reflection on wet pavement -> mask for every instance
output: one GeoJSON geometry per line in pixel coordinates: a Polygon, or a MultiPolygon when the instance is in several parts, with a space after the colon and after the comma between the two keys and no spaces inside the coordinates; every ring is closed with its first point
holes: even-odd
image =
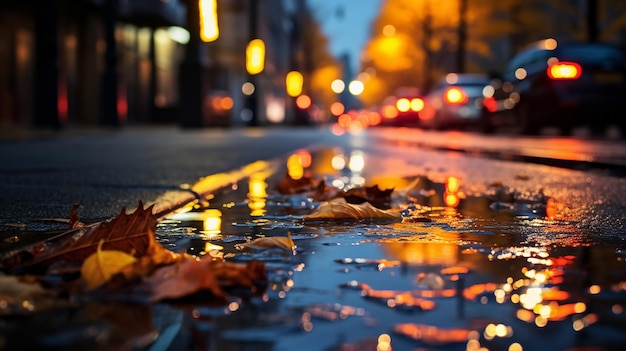
{"type": "MultiPolygon", "coordinates": [[[[214,242],[225,247],[224,252],[235,260],[261,259],[268,263],[272,284],[267,300],[256,307],[269,312],[272,320],[281,320],[262,338],[264,317],[258,316],[245,325],[233,325],[225,345],[244,347],[249,338],[238,339],[235,334],[253,328],[258,339],[271,340],[266,350],[285,350],[293,348],[316,350],[388,349],[407,350],[419,348],[448,349],[460,346],[468,350],[491,349],[525,350],[539,349],[546,345],[555,350],[590,346],[609,350],[626,341],[619,331],[626,321],[623,310],[626,299],[626,272],[622,257],[602,246],[595,247],[593,235],[578,228],[575,209],[568,208],[564,200],[546,195],[542,189],[535,192],[520,191],[503,183],[486,184],[482,193],[466,190],[462,177],[452,175],[436,180],[424,175],[396,177],[384,173],[369,174],[362,154],[347,156],[340,151],[324,151],[317,154],[306,154],[308,167],[291,157],[287,173],[299,175],[299,189],[290,194],[276,194],[267,184],[262,215],[257,216],[260,207],[244,205],[259,201],[251,198],[231,200],[228,210],[238,212],[232,216],[225,213],[225,224],[232,223],[214,242]],[[381,189],[394,188],[389,208],[402,214],[402,221],[387,223],[367,220],[305,223],[301,219],[319,205],[307,192],[305,177],[318,178],[342,191],[377,183],[381,189]],[[287,230],[293,234],[297,255],[288,255],[275,251],[247,253],[236,250],[229,240],[244,242],[260,237],[284,236],[287,230]]],[[[268,184],[280,182],[284,174],[268,176],[268,184]]]]}
{"type": "MultiPolygon", "coordinates": [[[[397,177],[391,169],[368,167],[368,154],[338,150],[322,150],[311,153],[300,150],[289,157],[283,173],[255,175],[225,194],[218,194],[163,221],[157,227],[158,240],[169,248],[201,256],[223,257],[234,262],[264,261],[268,276],[267,291],[263,296],[232,300],[225,306],[209,306],[200,298],[151,307],[153,329],[145,328],[123,338],[143,348],[148,334],[161,349],[175,349],[179,344],[195,350],[457,350],[553,350],[588,349],[611,350],[622,347],[626,339],[622,331],[626,324],[626,249],[618,236],[604,234],[620,230],[596,227],[590,232],[568,198],[551,196],[557,192],[521,190],[507,184],[507,180],[480,186],[465,183],[462,173],[435,178],[426,173],[397,177]],[[318,208],[316,180],[323,180],[325,187],[331,186],[339,193],[377,184],[381,190],[392,189],[387,208],[402,215],[399,221],[368,219],[306,222],[303,218],[318,208]],[[276,190],[287,175],[292,178],[285,194],[276,190]],[[264,244],[251,250],[247,245],[261,239],[264,244]],[[288,238],[294,244],[284,245],[288,238]]],[[[110,321],[109,328],[115,329],[124,323],[110,321]]]]}

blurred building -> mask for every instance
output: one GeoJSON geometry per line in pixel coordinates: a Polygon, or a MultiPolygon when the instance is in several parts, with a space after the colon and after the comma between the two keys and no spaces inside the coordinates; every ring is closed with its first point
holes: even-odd
{"type": "MultiPolygon", "coordinates": [[[[197,1],[174,0],[23,0],[0,2],[0,126],[61,127],[65,125],[114,125],[156,123],[180,123],[181,64],[186,58],[186,48],[194,37],[187,30],[187,3],[197,5],[197,1]]],[[[260,37],[266,44],[265,70],[254,77],[256,103],[254,114],[259,124],[282,122],[290,117],[286,111],[285,76],[290,67],[292,19],[289,1],[265,0],[253,10],[254,0],[217,0],[217,8],[220,37],[214,42],[198,44],[198,62],[203,84],[201,116],[194,116],[200,126],[247,124],[245,111],[248,106],[241,86],[251,78],[245,68],[245,48],[252,36],[260,37]]]]}

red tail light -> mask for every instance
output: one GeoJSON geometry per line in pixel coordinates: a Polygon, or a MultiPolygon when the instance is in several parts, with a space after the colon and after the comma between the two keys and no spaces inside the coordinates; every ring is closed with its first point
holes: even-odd
{"type": "Polygon", "coordinates": [[[548,67],[547,72],[548,76],[552,79],[557,80],[573,80],[577,79],[581,76],[582,72],[582,67],[578,63],[572,62],[567,62],[558,62],[548,67]]]}
{"type": "Polygon", "coordinates": [[[483,104],[487,109],[488,111],[493,112],[497,111],[497,103],[494,97],[488,97],[483,100],[483,104]]]}
{"type": "Polygon", "coordinates": [[[483,102],[483,107],[484,105],[488,112],[496,112],[498,109],[498,103],[495,101],[497,100],[492,97],[494,96],[490,96],[490,97],[484,99],[483,102]]]}
{"type": "Polygon", "coordinates": [[[444,99],[446,103],[455,105],[458,104],[463,104],[467,102],[468,101],[468,97],[464,90],[458,87],[450,87],[448,88],[447,88],[444,94],[444,99]]]}

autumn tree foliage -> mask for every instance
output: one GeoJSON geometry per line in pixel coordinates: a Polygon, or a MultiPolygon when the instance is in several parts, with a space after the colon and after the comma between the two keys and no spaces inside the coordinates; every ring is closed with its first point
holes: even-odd
{"type": "Polygon", "coordinates": [[[334,100],[334,94],[330,89],[331,82],[335,79],[342,78],[342,68],[340,63],[337,58],[333,57],[329,49],[329,39],[323,32],[319,23],[313,17],[311,11],[303,11],[297,22],[300,32],[299,42],[302,48],[296,58],[297,64],[302,70],[305,84],[305,93],[310,94],[315,101],[321,106],[328,107],[334,100]]]}
{"type": "Polygon", "coordinates": [[[626,2],[607,0],[556,0],[552,1],[534,0],[383,0],[378,16],[372,24],[370,40],[364,49],[362,71],[376,72],[366,85],[366,90],[374,93],[365,93],[362,97],[366,105],[378,105],[386,96],[391,95],[401,87],[412,86],[417,87],[422,91],[427,91],[435,80],[449,72],[457,71],[459,54],[464,58],[464,72],[481,72],[500,71],[508,59],[529,42],[546,38],[587,40],[589,22],[586,16],[587,7],[597,5],[598,40],[614,42],[619,42],[626,30],[626,2]],[[464,48],[463,52],[459,53],[458,47],[464,48]],[[465,38],[461,44],[458,38],[465,38]],[[462,23],[466,25],[462,28],[458,27],[462,23]],[[464,36],[459,35],[464,29],[464,36]]]}

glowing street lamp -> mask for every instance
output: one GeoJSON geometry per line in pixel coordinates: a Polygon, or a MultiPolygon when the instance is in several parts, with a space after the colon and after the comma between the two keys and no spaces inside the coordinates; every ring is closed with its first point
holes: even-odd
{"type": "Polygon", "coordinates": [[[299,72],[295,71],[291,71],[287,73],[286,80],[286,90],[288,95],[292,97],[296,97],[302,93],[303,83],[303,75],[299,72]]]}
{"type": "Polygon", "coordinates": [[[345,84],[343,80],[340,79],[336,79],[332,81],[331,85],[331,89],[334,93],[339,94],[343,92],[345,88],[345,84]]]}
{"type": "Polygon", "coordinates": [[[364,85],[361,81],[355,80],[354,80],[349,83],[348,88],[349,91],[352,95],[357,96],[361,94],[364,90],[364,85]]]}
{"type": "Polygon", "coordinates": [[[246,49],[246,69],[249,74],[253,75],[258,74],[262,72],[264,68],[265,52],[265,45],[262,39],[252,39],[249,43],[246,49]]]}
{"type": "Polygon", "coordinates": [[[207,42],[211,42],[219,38],[219,32],[217,12],[217,0],[199,0],[200,24],[200,37],[202,41],[207,42]]]}

